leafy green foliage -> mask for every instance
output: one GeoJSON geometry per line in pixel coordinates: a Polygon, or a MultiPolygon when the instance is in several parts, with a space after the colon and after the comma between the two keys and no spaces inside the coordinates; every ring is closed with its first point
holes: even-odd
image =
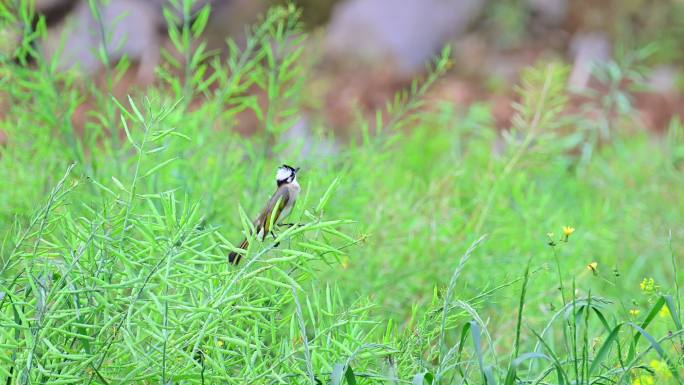
{"type": "MultiPolygon", "coordinates": [[[[281,137],[297,120],[307,66],[296,8],[274,8],[251,30],[244,47],[228,40],[228,58],[206,51],[200,38],[209,11],[180,0],[166,14],[176,52],[166,52],[156,86],[125,98],[112,97],[112,88],[125,66],[103,60],[108,79],[102,87],[86,84],[74,72],[57,72],[53,63],[28,46],[16,51],[36,58],[35,68],[2,58],[3,98],[10,107],[0,122],[10,141],[0,152],[0,195],[0,375],[9,384],[88,383],[423,384],[573,384],[682,383],[682,329],[678,271],[684,213],[672,205],[684,199],[681,163],[682,125],[674,120],[665,144],[640,136],[615,136],[581,164],[568,152],[576,147],[575,131],[592,121],[592,116],[564,116],[566,67],[557,63],[543,63],[523,73],[513,127],[501,134],[494,129],[490,107],[479,103],[462,112],[446,102],[428,106],[424,97],[450,65],[448,48],[428,67],[427,75],[402,92],[372,121],[363,121],[352,142],[322,158],[295,150],[281,137]],[[291,218],[299,225],[280,229],[273,238],[251,242],[241,266],[226,263],[242,234],[250,234],[251,219],[272,191],[271,172],[282,162],[301,166],[302,193],[291,218]],[[256,115],[265,132],[249,139],[232,131],[239,113],[250,110],[256,115]],[[77,133],[70,116],[86,97],[94,100],[85,133],[77,133]],[[263,105],[252,92],[256,88],[267,96],[263,105]]],[[[27,1],[16,10],[0,5],[5,25],[26,19],[31,12],[27,1]]],[[[30,40],[45,32],[25,31],[30,40]]]]}

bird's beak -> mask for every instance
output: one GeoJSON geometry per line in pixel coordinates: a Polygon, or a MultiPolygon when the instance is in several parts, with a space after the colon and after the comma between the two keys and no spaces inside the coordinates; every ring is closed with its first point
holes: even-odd
{"type": "Polygon", "coordinates": [[[296,167],[295,169],[295,173],[297,173],[300,169],[300,167],[296,167]]]}

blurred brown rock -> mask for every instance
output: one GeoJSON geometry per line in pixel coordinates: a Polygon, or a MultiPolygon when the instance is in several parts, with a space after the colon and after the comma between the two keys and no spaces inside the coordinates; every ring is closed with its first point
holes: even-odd
{"type": "Polygon", "coordinates": [[[76,3],[78,0],[35,0],[35,9],[40,12],[53,8],[63,7],[67,6],[72,3],[76,3]]]}
{"type": "Polygon", "coordinates": [[[245,28],[255,22],[260,14],[265,14],[268,8],[268,4],[266,0],[214,0],[212,7],[212,13],[204,33],[204,37],[208,43],[208,49],[217,49],[226,52],[226,45],[225,41],[227,37],[234,38],[240,44],[244,43],[244,37],[245,28]]]}
{"type": "Polygon", "coordinates": [[[326,53],[337,61],[361,61],[386,68],[390,67],[400,75],[407,76],[423,70],[427,61],[440,50],[447,40],[465,31],[482,10],[485,1],[479,0],[348,0],[337,5],[333,12],[328,31],[326,46],[326,53]]]}
{"type": "Polygon", "coordinates": [[[668,66],[661,66],[656,68],[652,71],[647,79],[648,92],[638,92],[635,96],[635,104],[639,111],[644,123],[650,130],[662,133],[668,129],[672,118],[678,118],[684,122],[684,98],[677,88],[678,73],[675,68],[668,66]]]}
{"type": "Polygon", "coordinates": [[[568,0],[527,0],[527,4],[530,10],[534,14],[544,23],[548,25],[558,25],[566,19],[568,11],[568,0]]]}

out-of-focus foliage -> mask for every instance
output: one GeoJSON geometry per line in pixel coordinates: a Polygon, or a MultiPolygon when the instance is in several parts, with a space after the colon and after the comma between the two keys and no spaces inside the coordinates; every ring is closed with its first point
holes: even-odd
{"type": "MultiPolygon", "coordinates": [[[[310,133],[290,140],[284,135],[300,121],[303,80],[311,71],[299,44],[305,40],[295,7],[277,7],[250,29],[244,47],[229,39],[227,59],[205,49],[198,38],[204,26],[203,16],[169,27],[177,57],[167,51],[153,87],[121,98],[111,96],[125,65],[107,62],[106,49],[99,50],[106,78],[98,87],[73,72],[56,71],[55,64],[29,45],[20,49],[18,57],[33,56],[34,67],[3,57],[0,66],[4,110],[0,124],[9,139],[0,152],[0,376],[7,384],[210,383],[286,384],[400,383],[425,384],[682,384],[681,265],[684,213],[678,206],[684,199],[684,138],[681,122],[673,120],[664,139],[622,130],[630,89],[615,88],[606,103],[591,104],[610,121],[611,135],[600,143],[591,142],[592,156],[584,158],[575,153],[586,128],[598,123],[594,114],[566,115],[568,67],[554,60],[523,71],[512,128],[503,133],[496,128],[491,105],[478,103],[464,109],[447,101],[427,99],[451,64],[446,48],[425,73],[369,120],[360,115],[349,142],[335,142],[325,127],[313,126],[310,133]],[[252,242],[240,266],[228,265],[226,256],[244,234],[251,236],[249,222],[275,189],[273,170],[283,162],[303,167],[298,177],[303,189],[291,218],[297,226],[279,228],[273,238],[252,242]],[[249,138],[235,132],[236,121],[245,110],[253,113],[263,130],[249,138]],[[78,132],[71,119],[85,100],[89,102],[87,131],[78,132]],[[315,146],[332,142],[323,153],[315,146]]],[[[610,84],[637,74],[631,66],[615,64],[598,76],[610,84]]],[[[0,9],[5,22],[26,21],[28,16],[0,9]]]]}

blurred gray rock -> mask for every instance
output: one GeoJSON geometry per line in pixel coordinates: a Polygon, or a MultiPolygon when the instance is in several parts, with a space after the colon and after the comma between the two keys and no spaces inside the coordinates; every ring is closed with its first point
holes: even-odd
{"type": "Polygon", "coordinates": [[[86,1],[79,2],[65,21],[50,30],[44,48],[48,59],[58,55],[58,69],[65,70],[78,65],[85,73],[93,73],[103,65],[97,53],[103,39],[102,32],[107,36],[106,51],[110,61],[114,63],[125,55],[139,63],[139,76],[142,81],[151,81],[159,56],[159,26],[163,18],[159,9],[151,2],[132,0],[113,0],[106,4],[100,4],[99,10],[101,23],[97,21],[86,1]]]}
{"type": "Polygon", "coordinates": [[[333,12],[326,40],[326,53],[338,61],[360,61],[383,66],[390,66],[401,75],[410,75],[424,69],[425,63],[442,48],[446,41],[464,32],[481,11],[485,2],[481,0],[348,0],[337,5],[333,12]]]}
{"type": "MultiPolygon", "coordinates": [[[[59,14],[68,13],[77,6],[88,2],[88,0],[35,0],[35,8],[37,12],[42,14],[49,13],[59,14]]],[[[160,16],[163,8],[167,8],[172,10],[176,16],[181,17],[183,12],[175,6],[172,0],[132,0],[131,3],[141,3],[157,10],[160,16]]],[[[194,0],[191,9],[191,13],[196,12],[204,6],[208,4],[219,4],[229,2],[231,0],[194,0]]],[[[95,0],[102,7],[106,7],[112,3],[116,3],[121,0],[95,0]]],[[[49,20],[51,15],[46,15],[49,20]]],[[[182,4],[181,0],[178,4],[182,4]]],[[[54,15],[56,19],[58,15],[54,15]]]]}
{"type": "MultiPolygon", "coordinates": [[[[155,69],[159,62],[161,44],[168,25],[163,13],[165,7],[171,9],[178,18],[179,23],[182,19],[182,10],[176,9],[169,0],[120,0],[96,1],[101,16],[99,21],[94,17],[87,0],[38,0],[35,7],[40,12],[58,9],[67,13],[65,17],[59,19],[58,24],[50,26],[46,40],[42,45],[48,58],[58,56],[58,68],[63,71],[76,66],[89,75],[102,67],[102,62],[97,53],[103,41],[103,31],[106,38],[106,53],[112,65],[125,56],[138,64],[138,77],[140,82],[147,83],[153,81],[155,69]]],[[[243,3],[245,1],[217,0],[196,0],[191,10],[191,16],[210,2],[214,9],[223,7],[228,4],[243,3]]],[[[229,20],[233,25],[236,20],[229,20]]],[[[232,7],[233,12],[238,7],[232,7]]],[[[219,22],[224,24],[226,19],[219,22]]]]}
{"type": "Polygon", "coordinates": [[[569,81],[569,89],[579,91],[586,89],[592,76],[592,73],[595,65],[610,60],[611,56],[611,44],[609,39],[605,34],[599,33],[580,33],[573,37],[570,48],[570,55],[573,59],[573,66],[569,81]]]}
{"type": "Polygon", "coordinates": [[[556,25],[562,22],[566,18],[568,10],[568,0],[527,0],[528,7],[532,11],[547,25],[556,25]]]}

